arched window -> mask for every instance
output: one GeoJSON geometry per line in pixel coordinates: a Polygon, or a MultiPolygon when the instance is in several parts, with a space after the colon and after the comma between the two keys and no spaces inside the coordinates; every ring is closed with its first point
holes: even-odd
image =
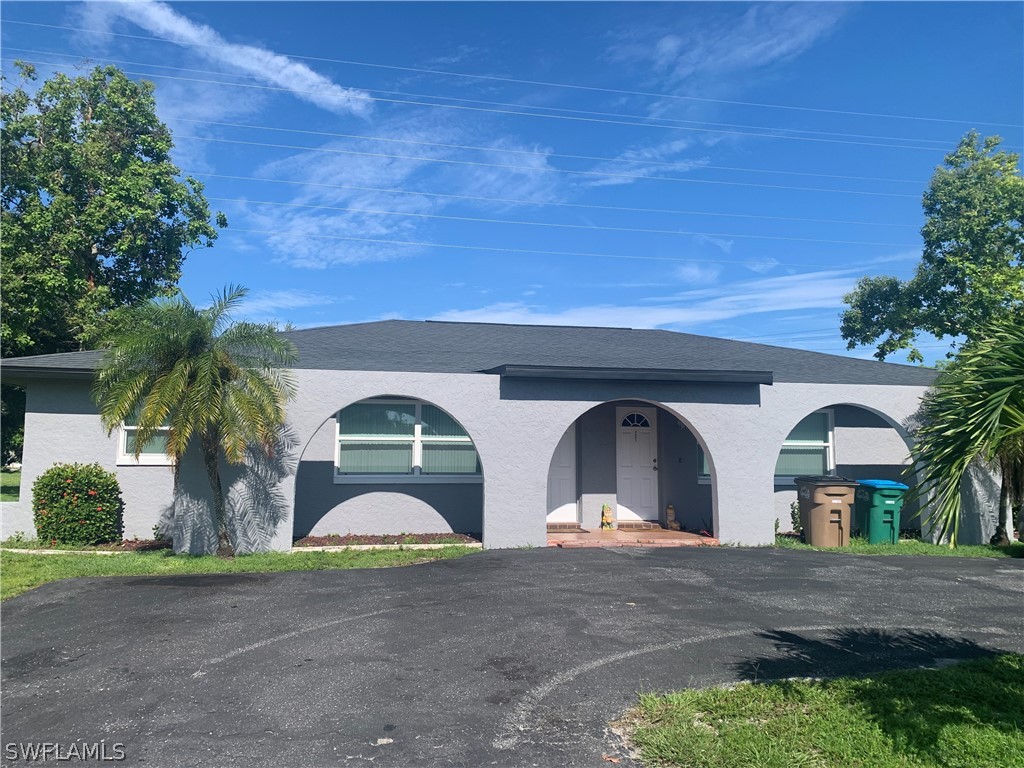
{"type": "Polygon", "coordinates": [[[481,477],[480,462],[470,436],[449,414],[434,405],[417,400],[374,398],[348,406],[337,414],[337,442],[335,477],[337,482],[358,482],[362,476],[372,480],[438,477],[449,481],[458,479],[475,480],[481,477]]]}
{"type": "Polygon", "coordinates": [[[647,417],[640,413],[633,412],[628,414],[622,419],[621,426],[623,427],[646,428],[650,428],[650,423],[647,417]]]}

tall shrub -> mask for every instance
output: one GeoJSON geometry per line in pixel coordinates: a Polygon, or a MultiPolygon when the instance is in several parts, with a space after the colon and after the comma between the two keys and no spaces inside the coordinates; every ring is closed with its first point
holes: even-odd
{"type": "Polygon", "coordinates": [[[39,540],[53,544],[73,544],[84,545],[117,542],[121,540],[123,528],[123,503],[117,477],[97,464],[84,465],[76,464],[56,464],[37,478],[32,487],[32,501],[35,526],[39,540]]]}

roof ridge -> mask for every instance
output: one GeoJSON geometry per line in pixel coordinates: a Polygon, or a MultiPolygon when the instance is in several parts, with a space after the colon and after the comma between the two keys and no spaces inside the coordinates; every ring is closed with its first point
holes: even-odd
{"type": "Polygon", "coordinates": [[[511,327],[557,328],[574,329],[597,330],[618,330],[639,331],[658,330],[656,329],[637,329],[629,327],[615,326],[592,326],[561,324],[520,323],[502,322],[467,321],[426,319],[421,321],[406,321],[410,322],[421,322],[433,324],[469,325],[488,326],[511,327]]]}

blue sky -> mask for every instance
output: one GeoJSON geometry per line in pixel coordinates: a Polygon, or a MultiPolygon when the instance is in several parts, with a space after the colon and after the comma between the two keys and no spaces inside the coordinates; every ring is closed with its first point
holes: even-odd
{"type": "MultiPolygon", "coordinates": [[[[699,4],[567,3],[7,3],[3,21],[4,71],[16,56],[36,63],[42,75],[107,61],[156,84],[159,110],[175,134],[175,161],[204,184],[213,207],[227,213],[230,225],[213,248],[193,252],[186,261],[181,288],[197,302],[230,281],[252,289],[245,315],[308,326],[394,318],[656,327],[867,357],[872,349],[846,351],[837,329],[842,297],[862,275],[909,275],[920,253],[921,195],[934,168],[968,128],[999,135],[1016,151],[1024,142],[1024,5],[1019,3],[699,4]]],[[[942,357],[946,345],[930,341],[927,358],[942,357]]]]}

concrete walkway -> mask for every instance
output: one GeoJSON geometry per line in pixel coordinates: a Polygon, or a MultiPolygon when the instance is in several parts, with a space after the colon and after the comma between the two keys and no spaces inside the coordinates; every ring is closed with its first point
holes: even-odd
{"type": "Polygon", "coordinates": [[[1003,651],[1024,652],[1024,561],[902,556],[874,557],[776,550],[691,547],[678,549],[608,549],[487,551],[456,560],[392,569],[74,580],[46,585],[2,605],[2,742],[123,742],[128,766],[213,766],[601,766],[605,753],[630,764],[607,725],[635,702],[636,691],[708,685],[743,679],[835,675],[941,663],[1003,651]]]}

